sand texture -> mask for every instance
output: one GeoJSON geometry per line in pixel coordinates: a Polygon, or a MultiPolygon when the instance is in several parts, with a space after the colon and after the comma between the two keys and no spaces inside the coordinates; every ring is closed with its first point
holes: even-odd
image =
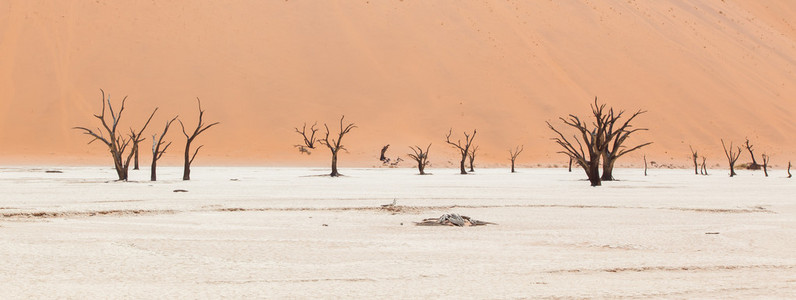
{"type": "Polygon", "coordinates": [[[57,298],[402,298],[788,298],[796,294],[796,208],[793,181],[777,173],[765,179],[760,172],[740,171],[739,176],[731,179],[718,169],[710,176],[695,176],[684,170],[652,170],[646,178],[637,169],[620,169],[615,174],[621,181],[604,183],[603,187],[591,188],[580,173],[569,173],[564,169],[523,169],[512,175],[505,169],[480,169],[473,175],[457,175],[456,169],[433,169],[434,176],[417,176],[412,169],[340,169],[347,176],[338,178],[320,177],[327,169],[291,168],[195,168],[192,182],[179,181],[180,168],[162,168],[160,182],[149,183],[145,171],[131,172],[131,182],[113,182],[113,171],[106,168],[58,168],[64,173],[45,173],[49,168],[0,168],[0,288],[3,299],[57,298]],[[497,224],[474,227],[417,226],[413,223],[452,212],[497,224]],[[381,205],[396,203],[389,210],[381,205]]]}

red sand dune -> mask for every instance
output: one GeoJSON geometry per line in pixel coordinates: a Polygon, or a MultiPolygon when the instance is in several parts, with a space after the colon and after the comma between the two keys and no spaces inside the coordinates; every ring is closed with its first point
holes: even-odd
{"type": "MultiPolygon", "coordinates": [[[[796,13],[796,2],[787,0],[751,1],[725,0],[675,1],[261,1],[31,1],[5,1],[0,8],[0,163],[108,164],[107,151],[70,127],[97,125],[91,115],[100,109],[100,87],[118,101],[127,94],[126,126],[140,126],[151,109],[161,107],[148,133],[159,131],[167,118],[179,114],[189,125],[196,121],[195,97],[202,98],[208,120],[223,122],[196,141],[206,145],[195,164],[326,165],[329,151],[319,148],[310,156],[301,155],[292,146],[301,140],[292,130],[305,121],[336,124],[341,113],[359,126],[344,141],[351,153],[341,156],[341,165],[375,165],[381,145],[391,143],[390,156],[404,155],[409,145],[433,143],[430,161],[441,167],[456,159],[454,150],[443,143],[444,135],[451,126],[457,135],[477,127],[481,166],[506,165],[509,147],[523,143],[527,151],[517,160],[524,165],[564,163],[544,122],[569,113],[584,115],[595,96],[619,109],[650,111],[637,122],[651,130],[633,137],[632,142],[655,141],[653,145],[619,162],[638,163],[642,154],[659,162],[688,165],[689,143],[708,156],[708,164],[725,164],[719,138],[740,142],[747,136],[756,144],[757,153],[771,153],[774,164],[785,165],[796,153],[794,138],[796,35],[791,19],[796,13]]],[[[176,143],[163,160],[178,164],[184,139],[176,126],[168,137],[176,143]]]]}

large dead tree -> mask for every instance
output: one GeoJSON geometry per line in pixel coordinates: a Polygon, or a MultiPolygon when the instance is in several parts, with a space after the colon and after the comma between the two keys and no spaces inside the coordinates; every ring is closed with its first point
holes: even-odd
{"type": "Polygon", "coordinates": [[[114,112],[109,94],[107,99],[104,92],[101,88],[101,98],[102,107],[101,114],[93,116],[100,121],[102,128],[98,128],[94,130],[83,127],[74,127],[74,129],[82,130],[84,134],[94,137],[89,143],[90,144],[98,140],[107,146],[114,162],[114,167],[118,176],[118,180],[122,180],[126,181],[128,178],[128,171],[129,165],[134,153],[132,150],[126,155],[125,152],[132,141],[134,140],[133,135],[140,136],[146,128],[158,109],[155,108],[141,129],[137,133],[131,129],[131,136],[125,136],[119,132],[119,123],[125,108],[126,96],[122,99],[120,109],[114,112]],[[106,112],[106,104],[110,115],[110,120],[106,112]]]}
{"type": "Polygon", "coordinates": [[[315,149],[315,143],[316,141],[315,134],[319,129],[315,128],[317,121],[310,128],[311,132],[308,138],[306,128],[306,122],[300,131],[296,126],[295,132],[303,136],[303,144],[298,145],[294,145],[294,147],[298,148],[300,153],[304,153],[310,156],[311,152],[310,149],[315,149]]]}
{"type": "Polygon", "coordinates": [[[695,173],[695,175],[699,175],[698,168],[698,163],[697,161],[698,157],[698,153],[689,145],[693,161],[695,173]]]}
{"type": "Polygon", "coordinates": [[[428,154],[430,149],[431,144],[430,143],[424,151],[420,146],[409,147],[414,153],[406,154],[411,158],[417,162],[418,169],[420,175],[428,175],[424,171],[425,167],[429,164],[428,158],[428,154]]]}
{"type": "Polygon", "coordinates": [[[730,171],[730,177],[737,175],[735,171],[734,170],[735,163],[736,163],[741,153],[741,148],[737,146],[737,151],[734,152],[732,142],[730,144],[728,150],[722,138],[721,142],[726,156],[728,160],[730,171]]]}
{"type": "Polygon", "coordinates": [[[624,113],[624,110],[615,115],[612,108],[608,110],[605,120],[605,124],[600,124],[602,117],[602,111],[597,111],[597,100],[595,97],[595,103],[592,109],[598,127],[605,127],[605,139],[606,145],[603,150],[602,154],[603,164],[603,172],[601,178],[604,181],[610,181],[614,180],[612,173],[616,160],[626,154],[651,144],[652,142],[644,143],[631,148],[626,148],[624,144],[630,135],[638,131],[645,131],[649,129],[645,128],[633,128],[631,122],[638,116],[646,112],[641,110],[634,113],[623,122],[619,122],[624,113]]]}
{"type": "Polygon", "coordinates": [[[196,127],[192,133],[190,134],[187,132],[184,124],[180,119],[178,121],[181,127],[183,133],[186,138],[186,143],[184,153],[184,165],[183,180],[190,180],[190,167],[196,156],[203,145],[196,148],[192,155],[190,155],[191,151],[191,145],[196,137],[208,129],[216,125],[220,124],[220,122],[217,122],[209,124],[205,124],[203,117],[205,111],[202,109],[200,100],[197,96],[197,100],[199,112],[198,122],[196,127]]]}
{"type": "Polygon", "coordinates": [[[331,138],[330,140],[330,130],[327,124],[323,124],[326,130],[325,136],[323,139],[319,139],[318,142],[322,144],[327,146],[330,150],[332,155],[332,161],[331,166],[332,170],[329,176],[335,177],[340,176],[337,168],[338,154],[340,149],[345,150],[345,147],[341,144],[343,137],[353,129],[358,127],[354,123],[350,123],[344,126],[343,124],[344,120],[344,114],[340,120],[340,130],[337,139],[331,138]]]}
{"type": "Polygon", "coordinates": [[[469,152],[474,138],[477,132],[475,129],[471,135],[464,131],[465,140],[463,144],[461,140],[459,140],[455,143],[450,140],[452,134],[452,130],[451,128],[446,136],[446,143],[456,148],[460,151],[461,156],[460,165],[460,174],[467,174],[465,167],[465,162],[468,157],[469,152]]]}
{"type": "Polygon", "coordinates": [[[752,163],[746,167],[748,168],[746,169],[753,170],[759,170],[761,167],[757,162],[754,155],[753,150],[753,145],[751,145],[749,140],[747,137],[744,145],[750,154],[751,160],[752,158],[752,163]]]}
{"type": "Polygon", "coordinates": [[[172,123],[177,120],[177,115],[174,118],[166,122],[163,132],[162,132],[158,138],[158,134],[153,134],[152,139],[153,144],[152,147],[152,160],[150,172],[150,181],[157,181],[156,171],[157,167],[157,162],[162,156],[168,148],[173,142],[164,143],[163,139],[167,133],[172,123]],[[163,147],[161,150],[161,145],[163,147]]]}
{"type": "Polygon", "coordinates": [[[469,164],[469,172],[474,172],[474,161],[476,157],[479,146],[473,146],[471,150],[470,150],[468,154],[469,164]]]}
{"type": "Polygon", "coordinates": [[[577,116],[570,114],[566,119],[562,117],[558,118],[566,125],[575,128],[580,135],[573,135],[572,142],[560,131],[555,128],[550,122],[546,122],[549,128],[558,135],[551,139],[564,149],[558,153],[567,155],[583,168],[590,182],[591,186],[601,186],[600,169],[600,160],[607,145],[606,133],[608,124],[609,116],[603,113],[605,105],[597,105],[596,101],[592,107],[593,115],[597,121],[593,123],[592,129],[587,123],[580,120],[577,116]]]}
{"type": "Polygon", "coordinates": [[[509,149],[511,165],[511,173],[515,173],[515,160],[524,149],[524,145],[520,145],[515,147],[515,149],[509,149]]]}

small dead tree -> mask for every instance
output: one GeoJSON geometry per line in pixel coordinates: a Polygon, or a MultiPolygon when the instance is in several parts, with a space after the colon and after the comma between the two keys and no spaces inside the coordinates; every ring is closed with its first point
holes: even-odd
{"type": "Polygon", "coordinates": [[[428,175],[424,171],[425,167],[429,164],[428,158],[428,154],[430,149],[431,142],[424,151],[421,147],[417,146],[409,147],[414,153],[406,154],[411,158],[417,162],[418,169],[420,175],[428,175]]]}
{"type": "Polygon", "coordinates": [[[197,136],[213,126],[220,124],[220,122],[217,122],[209,124],[205,124],[203,119],[204,111],[201,106],[201,101],[197,96],[197,100],[199,112],[198,122],[197,126],[194,130],[190,135],[186,132],[185,126],[181,120],[178,121],[181,127],[183,133],[186,138],[186,142],[184,154],[184,165],[183,180],[190,180],[190,167],[196,156],[203,145],[196,148],[192,155],[190,155],[191,151],[191,145],[197,136]]]}
{"type": "Polygon", "coordinates": [[[474,161],[476,157],[476,153],[479,148],[478,146],[473,146],[471,150],[470,150],[468,154],[469,162],[469,172],[474,172],[474,161]]]}
{"type": "Polygon", "coordinates": [[[750,154],[751,160],[752,158],[752,162],[747,168],[747,169],[754,170],[759,170],[761,167],[757,162],[754,155],[753,150],[753,145],[751,145],[749,140],[747,137],[744,145],[750,154]]]}
{"type": "Polygon", "coordinates": [[[690,148],[694,166],[695,174],[695,175],[699,175],[698,170],[698,164],[697,160],[698,158],[698,154],[689,144],[689,148],[690,148]]]}
{"type": "Polygon", "coordinates": [[[75,127],[72,129],[82,130],[84,134],[94,137],[89,143],[90,144],[98,140],[104,143],[108,148],[114,162],[114,167],[117,173],[118,180],[128,180],[128,171],[129,165],[134,154],[132,150],[125,156],[125,152],[132,141],[134,140],[133,135],[140,136],[147,126],[158,109],[155,108],[142,128],[137,133],[131,129],[131,136],[124,137],[118,130],[119,123],[125,108],[126,96],[121,100],[121,106],[118,111],[114,111],[110,99],[109,95],[106,100],[105,92],[101,88],[101,101],[102,105],[101,114],[93,116],[101,122],[102,129],[98,128],[96,131],[83,127],[75,127]],[[110,114],[110,121],[106,116],[106,103],[110,114]]]}
{"type": "Polygon", "coordinates": [[[515,173],[515,160],[524,149],[524,145],[520,145],[515,147],[515,149],[509,149],[511,164],[511,173],[515,173]]]}
{"type": "Polygon", "coordinates": [[[328,125],[324,124],[326,131],[324,139],[319,139],[318,142],[322,144],[327,146],[330,150],[332,155],[331,170],[330,177],[336,177],[340,175],[337,169],[338,153],[341,149],[347,151],[341,142],[345,134],[349,133],[352,129],[357,128],[354,123],[350,123],[344,126],[343,124],[344,118],[344,114],[340,120],[340,130],[337,139],[329,138],[330,132],[328,125]]]}
{"type": "Polygon", "coordinates": [[[791,172],[790,171],[790,170],[792,166],[790,161],[789,160],[787,172],[788,176],[788,178],[791,178],[792,176],[791,172]]]}
{"type": "Polygon", "coordinates": [[[729,148],[729,150],[726,146],[722,138],[721,142],[726,156],[727,157],[730,169],[730,177],[737,175],[734,170],[735,163],[736,163],[741,153],[741,148],[737,146],[737,151],[733,152],[733,146],[731,141],[729,148]]]}
{"type": "Polygon", "coordinates": [[[567,155],[583,168],[590,182],[591,186],[601,186],[601,180],[599,171],[600,167],[600,160],[607,145],[606,136],[606,131],[608,116],[603,114],[605,104],[597,106],[595,101],[595,106],[592,106],[593,114],[598,121],[593,124],[594,128],[589,128],[588,124],[580,120],[577,116],[570,114],[566,119],[562,117],[558,118],[565,124],[574,128],[580,133],[580,137],[573,135],[573,140],[576,144],[569,140],[549,122],[546,122],[549,128],[558,135],[552,139],[565,150],[557,152],[567,155]]]}
{"type": "Polygon", "coordinates": [[[152,148],[152,160],[150,172],[150,181],[157,181],[156,171],[157,167],[157,162],[162,156],[168,148],[172,143],[172,142],[164,143],[163,139],[172,123],[177,120],[177,115],[174,118],[166,122],[164,129],[160,136],[153,134],[152,139],[153,143],[152,148]],[[164,144],[166,145],[161,149],[164,144]]]}
{"type": "Polygon", "coordinates": [[[701,175],[708,175],[708,173],[706,167],[706,158],[704,155],[702,158],[701,169],[700,171],[701,175]]]}
{"type": "Polygon", "coordinates": [[[315,143],[316,141],[315,134],[319,129],[315,128],[317,124],[316,121],[310,128],[311,132],[308,138],[306,128],[306,123],[304,123],[302,129],[300,130],[296,127],[294,128],[296,133],[302,135],[303,139],[303,144],[297,145],[293,145],[298,149],[300,153],[310,155],[311,153],[310,149],[315,149],[315,143]]]}
{"type": "Polygon", "coordinates": [[[610,181],[615,180],[612,173],[615,163],[621,156],[651,144],[652,142],[644,143],[631,148],[626,148],[624,144],[630,135],[638,131],[645,131],[649,129],[645,128],[632,128],[631,122],[638,116],[646,112],[641,110],[634,113],[623,123],[619,123],[624,111],[614,114],[612,107],[608,112],[604,122],[606,124],[600,124],[601,120],[602,112],[597,110],[597,100],[595,97],[595,103],[592,110],[598,127],[605,127],[604,137],[606,144],[603,150],[602,156],[603,162],[603,172],[601,178],[604,181],[610,181]]]}
{"type": "Polygon", "coordinates": [[[385,163],[388,163],[389,161],[389,159],[385,156],[386,152],[388,149],[390,145],[388,144],[384,146],[383,146],[380,152],[380,156],[379,160],[385,163]]]}
{"type": "Polygon", "coordinates": [[[767,169],[769,160],[770,160],[770,156],[766,155],[764,152],[762,155],[763,163],[762,167],[764,171],[765,177],[768,177],[767,169]]]}
{"type": "Polygon", "coordinates": [[[647,164],[646,155],[643,156],[644,166],[644,176],[647,176],[647,164]]]}
{"type": "Polygon", "coordinates": [[[459,140],[455,143],[450,140],[452,132],[451,128],[446,136],[446,143],[456,148],[460,151],[461,156],[460,165],[460,174],[467,174],[467,171],[465,169],[465,162],[468,156],[472,142],[477,132],[475,129],[471,135],[464,131],[465,141],[463,145],[461,140],[459,140]]]}

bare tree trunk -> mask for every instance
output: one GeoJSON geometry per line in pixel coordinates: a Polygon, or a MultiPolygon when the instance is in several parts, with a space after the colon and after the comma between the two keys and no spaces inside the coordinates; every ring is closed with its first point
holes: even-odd
{"type": "Polygon", "coordinates": [[[465,164],[467,156],[467,154],[465,153],[462,158],[460,162],[460,174],[467,174],[467,172],[465,168],[465,164]]]}
{"type": "Polygon", "coordinates": [[[464,131],[465,141],[463,145],[460,139],[455,143],[450,140],[450,137],[452,133],[452,129],[451,128],[446,136],[446,143],[456,148],[460,151],[461,156],[460,167],[460,174],[464,175],[468,173],[465,168],[465,162],[468,156],[472,142],[478,130],[473,131],[472,136],[465,132],[464,131]]]}
{"type": "Polygon", "coordinates": [[[153,159],[151,164],[150,175],[150,180],[152,181],[156,181],[157,179],[156,171],[157,165],[157,157],[156,159],[157,154],[155,152],[153,155],[153,159]]]}
{"type": "Polygon", "coordinates": [[[647,176],[647,162],[645,154],[643,157],[644,163],[644,176],[647,176]]]}
{"type": "MultiPolygon", "coordinates": [[[[604,158],[603,165],[603,173],[601,177],[601,180],[606,181],[611,181],[615,180],[613,176],[612,177],[612,173],[616,159],[610,159],[604,158]]],[[[607,156],[602,156],[605,157],[607,156]]]]}
{"type": "Polygon", "coordinates": [[[706,157],[703,156],[702,158],[701,171],[700,171],[702,175],[708,175],[708,173],[706,167],[706,157]]]}
{"type": "Polygon", "coordinates": [[[695,174],[695,175],[699,175],[698,170],[698,165],[697,160],[698,156],[697,151],[693,150],[693,149],[690,145],[689,147],[691,151],[694,166],[695,174]]]}
{"type": "Polygon", "coordinates": [[[474,160],[476,156],[476,153],[479,147],[477,146],[475,146],[471,148],[468,154],[469,162],[469,172],[474,172],[474,160]]]}
{"type": "Polygon", "coordinates": [[[587,176],[590,182],[591,186],[601,186],[601,181],[599,171],[600,167],[600,163],[599,159],[597,159],[590,161],[590,164],[585,168],[583,169],[586,169],[587,176]]]}
{"type": "Polygon", "coordinates": [[[724,149],[725,154],[728,159],[728,163],[730,168],[730,177],[737,175],[735,171],[734,170],[734,166],[739,157],[741,153],[741,151],[740,147],[737,147],[737,152],[733,152],[732,146],[731,142],[729,148],[725,146],[725,144],[722,139],[721,141],[724,149]]]}
{"type": "MultiPolygon", "coordinates": [[[[184,154],[184,163],[183,180],[190,180],[190,176],[191,170],[190,171],[191,159],[190,154],[191,140],[189,139],[186,143],[184,154]]],[[[198,153],[198,148],[197,151],[198,153]]]]}
{"type": "Polygon", "coordinates": [[[337,168],[337,151],[333,151],[332,153],[331,170],[330,176],[335,177],[339,176],[340,175],[337,168]]]}
{"type": "Polygon", "coordinates": [[[791,165],[792,167],[790,160],[789,162],[787,171],[788,177],[789,178],[793,177],[792,176],[791,171],[790,173],[791,165]]]}
{"type": "Polygon", "coordinates": [[[763,164],[763,168],[765,176],[766,177],[768,177],[767,169],[768,163],[770,159],[770,157],[764,153],[763,155],[762,153],[763,164]]]}
{"type": "Polygon", "coordinates": [[[568,172],[572,172],[572,168],[573,158],[571,157],[570,156],[569,161],[568,172]]]}
{"type": "Polygon", "coordinates": [[[388,144],[384,146],[383,147],[380,152],[380,156],[379,160],[383,162],[385,162],[387,159],[385,155],[390,145],[388,144]]]}
{"type": "Polygon", "coordinates": [[[745,144],[745,148],[747,149],[750,154],[752,160],[752,164],[747,167],[747,169],[754,170],[759,170],[761,166],[757,163],[755,157],[753,153],[753,145],[751,145],[749,140],[747,137],[745,144]]]}
{"type": "Polygon", "coordinates": [[[133,141],[134,161],[134,170],[139,170],[139,153],[138,142],[133,141]]]}

